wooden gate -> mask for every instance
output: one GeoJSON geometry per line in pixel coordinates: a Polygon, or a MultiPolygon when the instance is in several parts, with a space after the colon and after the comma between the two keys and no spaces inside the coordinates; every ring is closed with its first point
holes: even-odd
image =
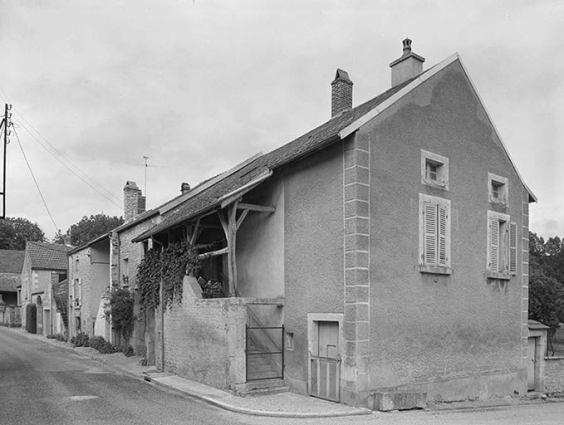
{"type": "Polygon", "coordinates": [[[339,323],[332,321],[317,321],[317,344],[314,344],[314,352],[310,353],[309,368],[309,389],[310,395],[321,398],[333,401],[340,402],[340,380],[341,364],[339,346],[339,323]]]}

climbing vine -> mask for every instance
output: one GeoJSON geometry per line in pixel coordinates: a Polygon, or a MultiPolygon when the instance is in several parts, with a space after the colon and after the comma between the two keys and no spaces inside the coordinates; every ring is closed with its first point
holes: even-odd
{"type": "Polygon", "coordinates": [[[132,334],[135,320],[134,309],[134,294],[127,289],[118,288],[111,291],[109,303],[109,313],[111,317],[112,328],[120,332],[126,343],[128,342],[132,334]]]}
{"type": "Polygon", "coordinates": [[[184,276],[196,269],[201,268],[205,260],[199,259],[199,253],[216,248],[221,245],[222,241],[215,242],[210,244],[191,246],[186,240],[178,243],[172,243],[163,250],[151,249],[139,265],[137,273],[137,278],[142,310],[158,307],[160,303],[159,288],[162,272],[163,290],[163,301],[165,306],[170,308],[174,302],[180,303],[182,298],[182,285],[184,276]]]}

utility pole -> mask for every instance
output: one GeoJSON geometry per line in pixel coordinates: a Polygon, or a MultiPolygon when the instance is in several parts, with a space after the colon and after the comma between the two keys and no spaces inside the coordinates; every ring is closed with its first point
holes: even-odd
{"type": "Polygon", "coordinates": [[[3,128],[3,170],[2,187],[2,191],[0,194],[2,197],[2,211],[0,217],[0,219],[5,219],[6,215],[6,176],[7,172],[6,167],[7,144],[9,143],[10,128],[12,124],[11,119],[12,113],[10,112],[12,108],[12,104],[5,104],[5,112],[0,127],[3,128]]]}

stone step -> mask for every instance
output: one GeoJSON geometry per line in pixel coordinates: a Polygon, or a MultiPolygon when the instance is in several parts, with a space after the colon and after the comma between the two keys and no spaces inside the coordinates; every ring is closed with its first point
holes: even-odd
{"type": "Polygon", "coordinates": [[[235,393],[240,396],[253,395],[270,394],[274,393],[285,392],[289,390],[285,383],[283,379],[260,379],[262,380],[250,381],[244,384],[238,384],[235,389],[235,393]]]}
{"type": "Polygon", "coordinates": [[[278,379],[280,375],[279,371],[265,370],[263,371],[255,371],[257,372],[249,371],[247,373],[247,378],[251,380],[263,380],[278,379]]]}

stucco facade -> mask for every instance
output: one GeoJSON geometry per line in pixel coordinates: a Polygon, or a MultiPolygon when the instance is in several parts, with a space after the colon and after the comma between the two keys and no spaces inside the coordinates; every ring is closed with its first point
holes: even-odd
{"type": "MultiPolygon", "coordinates": [[[[374,406],[377,394],[409,391],[424,394],[428,400],[462,400],[466,398],[523,395],[527,392],[528,225],[529,203],[536,200],[519,175],[457,54],[414,78],[395,74],[393,88],[363,105],[337,113],[330,121],[288,144],[213,179],[179,201],[177,209],[137,240],[157,237],[165,244],[175,235],[188,235],[202,223],[206,242],[226,236],[226,247],[212,255],[224,273],[236,270],[236,296],[284,299],[280,314],[264,310],[258,315],[267,326],[281,319],[285,327],[284,382],[295,391],[355,405],[374,406]]],[[[193,329],[218,301],[192,300],[184,307],[165,313],[159,345],[164,351],[161,367],[197,380],[211,359],[201,355],[201,348],[207,345],[205,331],[193,329]]],[[[224,301],[217,319],[227,327],[242,303],[224,301]]],[[[224,373],[206,381],[221,388],[233,384],[232,369],[213,369],[224,373]]],[[[403,60],[413,60],[413,70],[421,71],[422,58],[410,53],[410,40],[405,40],[403,60]]]]}
{"type": "Polygon", "coordinates": [[[368,308],[370,313],[369,388],[414,388],[426,390],[430,398],[449,400],[470,397],[525,393],[523,351],[526,306],[523,302],[523,276],[526,272],[521,255],[517,264],[517,272],[507,280],[486,278],[488,210],[499,211],[509,215],[519,228],[518,251],[525,249],[521,241],[528,239],[528,194],[510,161],[489,119],[459,63],[455,63],[428,80],[360,130],[354,137],[368,139],[372,147],[370,162],[370,292],[368,308]],[[421,193],[447,199],[451,201],[450,259],[453,274],[422,273],[418,268],[419,198],[421,193]],[[421,183],[421,150],[433,152],[450,159],[448,190],[421,183]],[[488,197],[488,172],[508,178],[509,193],[506,205],[492,204],[488,197]]]}
{"type": "Polygon", "coordinates": [[[99,335],[95,332],[95,328],[105,331],[101,336],[107,337],[104,327],[97,327],[98,314],[102,297],[109,288],[110,264],[110,256],[109,237],[106,235],[94,240],[92,244],[71,251],[69,258],[69,329],[71,338],[81,332],[85,333],[90,336],[99,335]]]}

